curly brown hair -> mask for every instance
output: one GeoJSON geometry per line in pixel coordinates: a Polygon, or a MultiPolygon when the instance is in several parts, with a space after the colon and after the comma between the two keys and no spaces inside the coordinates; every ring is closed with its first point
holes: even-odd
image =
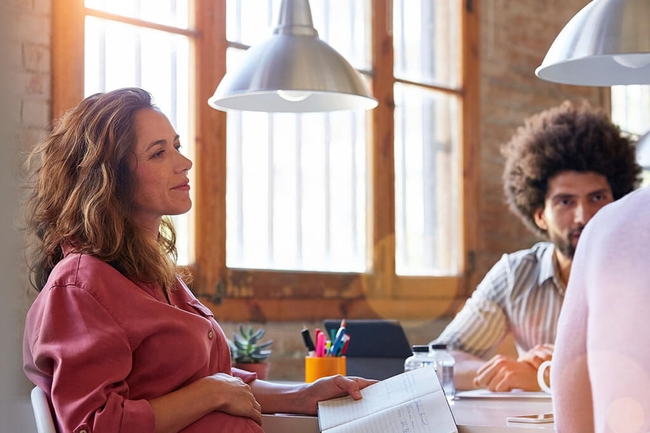
{"type": "Polygon", "coordinates": [[[38,290],[42,289],[55,265],[63,258],[62,245],[70,245],[75,252],[92,255],[112,265],[123,274],[134,281],[161,284],[166,290],[174,287],[176,275],[176,261],[175,232],[170,219],[163,218],[157,240],[152,239],[130,219],[136,182],[130,164],[135,158],[134,149],[137,139],[135,129],[135,113],[143,109],[156,109],[148,92],[138,88],[124,88],[87,97],[58,120],[53,129],[31,152],[27,160],[28,180],[26,223],[32,246],[29,261],[32,285],[38,290]]]}
{"type": "Polygon", "coordinates": [[[506,159],[503,177],[506,200],[510,208],[524,223],[531,231],[547,239],[547,233],[536,225],[533,214],[537,209],[544,208],[549,179],[562,171],[594,172],[607,177],[615,201],[640,185],[642,168],[637,164],[634,144],[629,138],[623,135],[618,127],[612,123],[603,110],[593,108],[586,103],[577,108],[567,100],[559,106],[545,110],[526,119],[524,126],[518,128],[516,133],[501,150],[506,159]]]}

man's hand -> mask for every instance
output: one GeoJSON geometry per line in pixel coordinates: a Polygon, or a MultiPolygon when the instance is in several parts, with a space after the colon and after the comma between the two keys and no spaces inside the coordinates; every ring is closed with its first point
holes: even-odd
{"type": "Polygon", "coordinates": [[[474,385],[496,392],[507,392],[516,389],[521,389],[527,391],[540,391],[537,381],[537,368],[530,363],[526,362],[521,362],[513,358],[502,355],[496,355],[477,371],[477,375],[474,379],[474,385]]]}
{"type": "Polygon", "coordinates": [[[536,369],[538,369],[542,362],[552,359],[554,348],[554,344],[540,344],[542,345],[537,345],[528,351],[521,355],[518,359],[519,362],[526,362],[532,365],[536,369]]]}

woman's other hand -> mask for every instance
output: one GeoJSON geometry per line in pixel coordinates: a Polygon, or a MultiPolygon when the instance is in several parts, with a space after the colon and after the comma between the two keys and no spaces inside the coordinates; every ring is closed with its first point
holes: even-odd
{"type": "Polygon", "coordinates": [[[222,373],[218,373],[197,380],[184,387],[149,401],[154,413],[156,428],[156,432],[178,432],[192,423],[210,413],[216,411],[233,416],[249,418],[261,426],[262,420],[260,404],[254,396],[250,386],[237,377],[222,373]]]}
{"type": "Polygon", "coordinates": [[[218,373],[209,377],[214,385],[218,387],[213,394],[217,400],[215,410],[227,413],[231,415],[247,417],[253,419],[257,424],[261,425],[262,421],[261,408],[260,404],[256,399],[252,392],[251,387],[238,377],[223,373],[218,373]]]}

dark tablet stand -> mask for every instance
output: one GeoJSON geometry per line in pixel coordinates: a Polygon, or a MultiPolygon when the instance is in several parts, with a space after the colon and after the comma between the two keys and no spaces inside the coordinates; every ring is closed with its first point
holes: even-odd
{"type": "MultiPolygon", "coordinates": [[[[400,323],[396,320],[380,320],[346,320],[346,332],[351,338],[345,355],[347,375],[382,380],[400,373],[404,372],[404,360],[412,354],[412,349],[400,323]]],[[[331,329],[338,330],[341,320],[335,319],[325,319],[323,325],[329,337],[331,329]]]]}

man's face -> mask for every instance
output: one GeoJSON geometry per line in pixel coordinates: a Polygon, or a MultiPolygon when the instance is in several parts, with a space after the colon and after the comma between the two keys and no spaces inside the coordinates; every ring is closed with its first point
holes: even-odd
{"type": "Polygon", "coordinates": [[[549,179],[544,208],[536,211],[534,216],[536,224],[542,229],[547,231],[550,240],[555,245],[556,249],[568,259],[572,259],[581,233],[587,223],[597,211],[607,204],[613,202],[613,195],[609,184],[605,176],[592,172],[563,171],[549,179]]]}

